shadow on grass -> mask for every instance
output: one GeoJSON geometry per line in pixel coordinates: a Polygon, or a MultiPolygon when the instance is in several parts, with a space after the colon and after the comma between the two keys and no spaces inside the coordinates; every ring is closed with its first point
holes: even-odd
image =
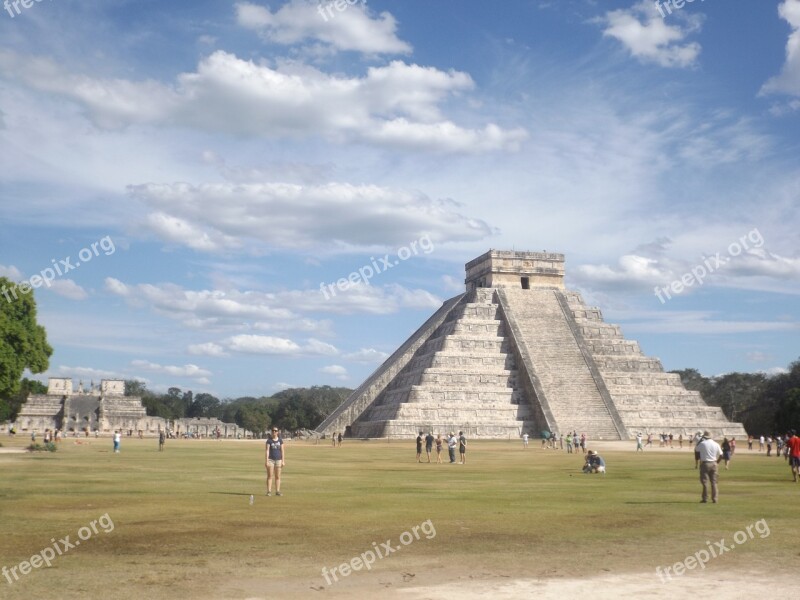
{"type": "Polygon", "coordinates": [[[695,504],[695,501],[684,500],[682,501],[628,501],[624,504],[695,504]]]}
{"type": "Polygon", "coordinates": [[[207,492],[210,494],[231,495],[248,496],[253,495],[249,492],[207,492]]]}

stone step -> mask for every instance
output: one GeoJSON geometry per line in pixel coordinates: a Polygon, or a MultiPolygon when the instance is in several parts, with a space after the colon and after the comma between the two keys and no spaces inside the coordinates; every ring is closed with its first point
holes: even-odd
{"type": "Polygon", "coordinates": [[[623,335],[619,326],[597,322],[599,323],[583,324],[578,323],[578,330],[584,338],[585,340],[604,339],[623,339],[623,335]]]}
{"type": "Polygon", "coordinates": [[[639,372],[663,372],[663,367],[660,360],[643,356],[617,355],[595,355],[594,358],[596,364],[604,376],[608,372],[624,372],[628,373],[639,372]]]}
{"type": "Polygon", "coordinates": [[[445,323],[437,329],[432,338],[453,335],[477,336],[486,338],[501,337],[505,337],[505,329],[503,323],[495,320],[487,321],[472,321],[458,320],[445,323]]]}
{"type": "Polygon", "coordinates": [[[694,402],[701,405],[706,405],[699,392],[687,390],[677,390],[664,393],[631,394],[621,393],[615,393],[611,395],[617,405],[633,405],[637,403],[666,404],[684,404],[687,402],[694,402]]]}
{"type": "Polygon", "coordinates": [[[489,372],[496,372],[496,370],[514,370],[516,365],[511,354],[494,353],[486,355],[451,354],[443,352],[438,353],[428,353],[415,356],[407,367],[411,370],[422,368],[448,368],[477,370],[489,372]]]}
{"type": "Polygon", "coordinates": [[[684,390],[680,376],[678,374],[662,372],[646,373],[638,373],[634,374],[626,372],[603,371],[602,375],[605,382],[608,386],[644,386],[648,388],[657,387],[675,387],[684,390]]]}
{"type": "Polygon", "coordinates": [[[595,357],[607,355],[644,356],[640,348],[638,342],[630,340],[620,339],[602,339],[586,340],[586,345],[595,357]]]}
{"type": "Polygon", "coordinates": [[[415,385],[431,389],[447,390],[460,389],[502,389],[516,386],[516,376],[507,372],[499,374],[459,373],[430,373],[429,370],[399,375],[393,383],[391,390],[415,385]]]}
{"type": "Polygon", "coordinates": [[[595,307],[586,307],[582,305],[578,306],[578,305],[569,304],[573,316],[579,324],[598,322],[603,322],[602,314],[599,308],[595,307]]]}
{"type": "Polygon", "coordinates": [[[428,388],[414,385],[409,387],[396,389],[381,395],[377,400],[382,404],[400,403],[404,401],[413,403],[418,401],[447,403],[451,402],[466,403],[480,403],[484,401],[512,403],[517,404],[524,400],[522,393],[512,388],[499,388],[482,390],[470,389],[439,390],[435,388],[428,388]]]}

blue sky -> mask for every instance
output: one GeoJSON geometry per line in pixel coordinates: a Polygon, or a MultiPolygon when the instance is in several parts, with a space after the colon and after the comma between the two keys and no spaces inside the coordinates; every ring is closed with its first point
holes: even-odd
{"type": "Polygon", "coordinates": [[[567,259],[567,283],[668,369],[695,367],[708,376],[736,370],[775,372],[798,358],[800,271],[800,0],[712,0],[657,7],[654,2],[567,0],[347,2],[279,2],[58,0],[8,6],[0,15],[0,274],[20,282],[59,266],[49,285],[33,280],[40,319],[55,350],[47,375],[89,380],[113,377],[140,378],[159,391],[171,386],[228,397],[271,394],[284,387],[320,384],[356,386],[446,299],[463,289],[463,264],[490,248],[563,252],[567,259]],[[382,272],[326,296],[319,289],[368,266],[382,272]]]}

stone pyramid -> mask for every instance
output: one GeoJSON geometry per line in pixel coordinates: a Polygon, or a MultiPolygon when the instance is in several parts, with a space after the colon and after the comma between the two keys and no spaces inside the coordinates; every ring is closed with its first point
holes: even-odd
{"type": "Polygon", "coordinates": [[[341,432],[356,438],[415,437],[419,431],[442,433],[463,430],[469,437],[514,438],[525,432],[537,437],[542,431],[557,432],[578,431],[593,439],[617,440],[633,438],[637,432],[691,436],[698,430],[710,429],[715,436],[747,437],[741,424],[729,422],[718,407],[708,407],[698,393],[685,390],[678,375],[665,373],[659,360],[644,356],[636,342],[625,340],[618,326],[605,323],[599,309],[585,306],[579,294],[563,289],[564,258],[562,254],[497,251],[492,250],[466,264],[467,292],[449,300],[392,355],[317,428],[322,434],[341,432]]]}

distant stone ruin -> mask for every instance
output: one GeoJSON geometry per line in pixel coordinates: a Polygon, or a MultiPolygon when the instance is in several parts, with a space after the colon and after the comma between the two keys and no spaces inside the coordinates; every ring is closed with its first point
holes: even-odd
{"type": "Polygon", "coordinates": [[[30,394],[13,424],[18,432],[54,430],[59,429],[65,433],[88,433],[110,434],[117,430],[155,436],[161,431],[171,431],[178,435],[185,433],[214,437],[218,428],[222,437],[244,437],[249,433],[234,424],[225,423],[217,419],[195,418],[179,419],[172,422],[160,417],[148,416],[139,396],[125,396],[125,382],[121,380],[102,380],[99,386],[92,385],[86,392],[81,381],[76,392],[71,378],[49,378],[47,394],[30,394]]]}
{"type": "Polygon", "coordinates": [[[626,340],[618,326],[605,323],[599,308],[585,306],[580,294],[564,289],[564,254],[492,250],[466,264],[466,292],[449,300],[392,355],[317,428],[322,435],[343,432],[350,437],[415,437],[420,430],[444,433],[462,430],[470,437],[509,438],[528,433],[537,437],[543,431],[564,433],[575,430],[594,439],[613,440],[630,439],[639,432],[690,436],[699,430],[710,430],[715,437],[728,436],[747,437],[742,424],[729,422],[720,408],[707,406],[698,392],[685,390],[678,375],[665,373],[659,360],[645,356],[635,341],[626,340]]]}

